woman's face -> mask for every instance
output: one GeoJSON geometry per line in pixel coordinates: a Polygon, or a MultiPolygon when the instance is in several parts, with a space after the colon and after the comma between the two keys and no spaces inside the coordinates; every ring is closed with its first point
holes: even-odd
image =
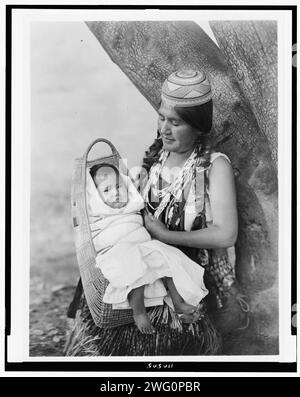
{"type": "Polygon", "coordinates": [[[174,108],[168,106],[163,101],[158,111],[159,116],[158,119],[158,129],[161,135],[163,143],[163,148],[168,151],[173,152],[183,153],[188,151],[194,148],[196,142],[199,137],[199,132],[198,132],[183,120],[179,117],[174,108]]]}

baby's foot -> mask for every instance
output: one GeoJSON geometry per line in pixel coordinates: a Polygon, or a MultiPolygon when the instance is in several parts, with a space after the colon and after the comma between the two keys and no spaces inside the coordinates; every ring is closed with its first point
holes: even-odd
{"type": "Polygon", "coordinates": [[[135,314],[132,315],[137,326],[141,333],[146,334],[151,334],[155,333],[155,329],[152,325],[148,316],[146,312],[143,313],[135,314]]]}
{"type": "Polygon", "coordinates": [[[196,306],[191,305],[187,303],[184,301],[179,301],[181,302],[176,302],[176,304],[174,305],[176,313],[179,314],[187,314],[185,315],[193,314],[196,310],[196,306]]]}
{"type": "Polygon", "coordinates": [[[183,323],[192,323],[196,321],[197,321],[196,310],[197,309],[195,306],[185,303],[187,302],[181,301],[183,302],[179,302],[175,305],[174,305],[176,313],[177,313],[183,323]]]}

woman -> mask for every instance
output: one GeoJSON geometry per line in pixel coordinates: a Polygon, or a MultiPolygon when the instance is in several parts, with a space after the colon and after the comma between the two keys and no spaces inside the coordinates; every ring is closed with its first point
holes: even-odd
{"type": "Polygon", "coordinates": [[[158,137],[144,158],[144,166],[149,173],[149,180],[143,189],[148,211],[145,215],[145,225],[152,237],[165,243],[177,246],[193,259],[206,267],[206,281],[211,290],[209,299],[211,314],[222,331],[229,331],[237,326],[244,316],[238,302],[244,303],[245,312],[249,308],[238,291],[234,273],[234,244],[237,238],[238,224],[234,178],[229,159],[222,153],[215,153],[210,148],[210,132],[212,125],[212,97],[210,83],[202,71],[185,70],[171,74],[163,84],[161,102],[158,121],[158,137]],[[201,190],[203,186],[195,186],[201,184],[200,175],[204,185],[204,210],[197,208],[196,192],[197,188],[201,190]],[[232,313],[226,313],[226,317],[222,316],[226,311],[222,301],[227,301],[230,296],[232,313]]]}
{"type": "Polygon", "coordinates": [[[210,149],[209,136],[212,125],[212,96],[210,84],[205,74],[201,71],[185,70],[171,74],[163,84],[161,102],[158,121],[158,137],[150,148],[144,159],[145,172],[141,181],[141,189],[146,205],[144,216],[145,225],[152,237],[168,244],[176,246],[205,268],[205,281],[210,293],[206,302],[198,308],[197,313],[187,314],[178,320],[175,314],[165,307],[150,309],[149,316],[157,332],[157,339],[141,339],[129,325],[110,330],[95,329],[90,319],[87,306],[84,301],[82,315],[86,325],[82,337],[96,354],[124,355],[213,354],[220,353],[220,340],[216,328],[221,332],[228,332],[240,325],[244,317],[239,303],[242,299],[237,290],[234,269],[233,246],[237,238],[238,226],[234,180],[232,169],[228,157],[221,153],[215,153],[210,149]],[[118,340],[122,349],[116,349],[115,344],[105,342],[118,340]],[[89,344],[93,337],[98,339],[98,343],[89,344]]]}

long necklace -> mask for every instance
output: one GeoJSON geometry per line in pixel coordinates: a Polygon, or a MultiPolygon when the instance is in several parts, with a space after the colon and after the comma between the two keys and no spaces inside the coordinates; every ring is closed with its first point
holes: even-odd
{"type": "Polygon", "coordinates": [[[166,160],[170,152],[163,150],[160,156],[158,163],[151,168],[149,178],[147,183],[145,187],[143,196],[145,201],[149,203],[148,196],[151,187],[153,189],[153,193],[161,200],[157,208],[155,210],[154,215],[157,219],[164,210],[168,204],[172,205],[174,202],[179,200],[181,196],[183,190],[187,184],[191,180],[193,173],[193,169],[197,162],[197,151],[195,148],[189,157],[184,164],[178,175],[172,183],[160,189],[159,190],[158,183],[159,177],[166,160]]]}

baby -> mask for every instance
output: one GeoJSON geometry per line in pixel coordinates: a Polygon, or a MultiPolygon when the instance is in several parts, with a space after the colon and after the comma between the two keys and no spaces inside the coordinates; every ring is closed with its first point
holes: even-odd
{"type": "Polygon", "coordinates": [[[144,207],[144,202],[129,178],[119,173],[118,169],[111,165],[103,164],[91,168],[87,175],[87,197],[89,218],[93,240],[97,254],[97,265],[109,283],[103,298],[103,302],[112,304],[114,309],[132,308],[134,320],[139,330],[143,333],[151,333],[155,332],[146,311],[146,307],[160,305],[165,301],[179,314],[192,317],[199,302],[205,297],[208,292],[203,282],[203,269],[176,248],[153,239],[143,225],[143,219],[140,212],[144,207]]]}
{"type": "Polygon", "coordinates": [[[121,208],[126,205],[128,200],[127,189],[118,171],[114,166],[110,165],[105,165],[103,166],[96,166],[96,168],[92,168],[91,173],[99,194],[103,201],[112,208],[121,208]]]}

